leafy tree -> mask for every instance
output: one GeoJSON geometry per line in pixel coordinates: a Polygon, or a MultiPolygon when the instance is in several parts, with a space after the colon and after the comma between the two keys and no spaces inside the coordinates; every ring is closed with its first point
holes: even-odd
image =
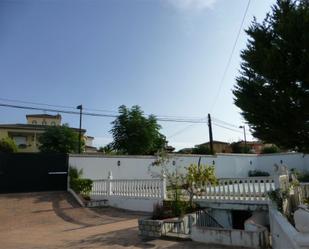
{"type": "Polygon", "coordinates": [[[240,142],[234,142],[230,144],[232,151],[232,153],[250,153],[250,147],[248,146],[242,145],[242,143],[240,142]]]}
{"type": "Polygon", "coordinates": [[[13,139],[9,138],[10,137],[5,137],[0,140],[0,152],[12,153],[17,152],[17,147],[13,139]]]}
{"type": "MultiPolygon", "coordinates": [[[[39,148],[41,152],[46,152],[67,153],[74,153],[78,152],[78,143],[79,137],[78,133],[72,130],[72,129],[65,125],[61,126],[52,126],[48,127],[45,131],[39,138],[40,146],[39,148]]],[[[84,147],[84,142],[82,139],[82,147],[84,147]]]]}
{"type": "Polygon", "coordinates": [[[204,144],[200,144],[202,145],[197,145],[193,148],[192,149],[192,154],[205,154],[210,155],[211,153],[209,146],[208,146],[204,144]]]}
{"type": "Polygon", "coordinates": [[[264,147],[261,152],[263,154],[278,153],[280,152],[280,150],[277,146],[273,145],[272,146],[264,147]]]}
{"type": "Polygon", "coordinates": [[[157,122],[156,118],[152,115],[145,117],[143,112],[139,106],[134,106],[130,109],[123,105],[119,107],[119,115],[112,123],[113,127],[111,131],[114,141],[112,142],[112,146],[114,150],[124,152],[122,153],[133,155],[142,155],[153,154],[158,151],[164,149],[167,143],[165,136],[160,133],[159,131],[161,127],[157,122]]]}
{"type": "Polygon", "coordinates": [[[261,24],[254,20],[251,25],[246,31],[249,37],[246,49],[243,50],[241,54],[242,61],[240,75],[236,80],[237,84],[233,92],[235,97],[235,103],[242,111],[242,115],[248,122],[254,136],[265,142],[272,143],[284,148],[291,149],[297,149],[304,152],[309,151],[309,38],[308,32],[309,28],[309,2],[306,0],[277,0],[276,4],[272,7],[272,11],[267,16],[261,24]]]}
{"type": "Polygon", "coordinates": [[[114,151],[112,145],[113,144],[107,144],[106,146],[102,147],[100,147],[98,151],[103,153],[106,154],[110,154],[114,153],[114,151]]]}
{"type": "Polygon", "coordinates": [[[187,148],[181,149],[176,153],[183,154],[199,154],[204,155],[202,154],[208,155],[212,154],[211,153],[209,146],[205,144],[200,144],[202,145],[196,145],[196,146],[192,148],[187,148]]]}
{"type": "Polygon", "coordinates": [[[181,149],[175,153],[182,154],[192,154],[192,152],[193,148],[185,148],[181,149]]]}

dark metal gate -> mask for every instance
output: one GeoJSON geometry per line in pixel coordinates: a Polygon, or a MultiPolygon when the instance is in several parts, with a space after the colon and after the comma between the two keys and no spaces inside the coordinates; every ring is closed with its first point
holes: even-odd
{"type": "Polygon", "coordinates": [[[0,153],[0,193],[25,192],[46,191],[67,190],[68,159],[67,154],[41,153],[0,153]]]}

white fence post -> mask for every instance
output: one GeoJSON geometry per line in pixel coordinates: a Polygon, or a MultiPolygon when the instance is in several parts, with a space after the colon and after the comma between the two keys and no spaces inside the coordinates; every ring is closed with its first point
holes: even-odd
{"type": "Polygon", "coordinates": [[[164,201],[166,198],[166,178],[165,174],[162,175],[161,184],[161,197],[164,201]]]}
{"type": "Polygon", "coordinates": [[[112,191],[112,180],[113,178],[112,173],[110,170],[108,173],[107,183],[107,187],[106,185],[107,189],[107,196],[111,196],[113,194],[112,191]]]}

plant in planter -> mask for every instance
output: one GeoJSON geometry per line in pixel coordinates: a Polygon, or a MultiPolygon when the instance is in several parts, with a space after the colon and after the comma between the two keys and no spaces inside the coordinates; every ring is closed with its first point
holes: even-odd
{"type": "Polygon", "coordinates": [[[167,153],[162,153],[158,155],[158,158],[152,164],[152,166],[158,166],[162,167],[162,174],[166,175],[167,183],[167,187],[169,195],[171,200],[171,204],[170,208],[174,217],[180,217],[184,215],[184,213],[193,212],[196,208],[193,202],[193,197],[198,194],[202,192],[202,187],[211,184],[217,184],[217,179],[215,175],[215,170],[214,166],[201,165],[193,164],[186,168],[186,172],[183,174],[178,171],[177,166],[175,169],[167,166],[170,159],[167,153]],[[189,197],[189,203],[184,200],[188,200],[189,197]],[[183,195],[185,191],[186,195],[183,195]]]}
{"type": "Polygon", "coordinates": [[[296,198],[295,195],[295,190],[299,187],[299,183],[297,179],[292,178],[289,182],[285,188],[279,188],[272,191],[269,191],[267,194],[270,200],[276,205],[278,210],[287,217],[287,218],[293,225],[293,214],[294,212],[297,208],[298,204],[295,203],[296,198]]]}
{"type": "Polygon", "coordinates": [[[189,205],[190,209],[194,209],[193,202],[193,197],[201,192],[202,187],[210,184],[212,185],[216,185],[217,183],[217,179],[215,175],[215,170],[214,166],[200,165],[195,164],[191,164],[187,169],[186,167],[186,173],[182,178],[183,182],[183,186],[189,197],[189,205]]]}
{"type": "Polygon", "coordinates": [[[74,167],[70,167],[69,172],[70,182],[70,186],[76,193],[81,195],[85,200],[90,200],[90,193],[92,189],[92,185],[93,183],[91,179],[88,179],[82,178],[83,173],[82,169],[78,170],[78,169],[74,167]]]}
{"type": "Polygon", "coordinates": [[[266,176],[270,176],[270,174],[268,172],[259,170],[249,170],[248,175],[250,177],[255,177],[266,176]]]}

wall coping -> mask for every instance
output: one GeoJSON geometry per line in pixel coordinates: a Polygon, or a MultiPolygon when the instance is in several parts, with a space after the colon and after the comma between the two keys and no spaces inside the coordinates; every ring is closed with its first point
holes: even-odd
{"type": "MultiPolygon", "coordinates": [[[[285,152],[283,153],[279,153],[259,154],[246,154],[226,153],[218,153],[214,155],[207,155],[187,154],[167,154],[172,158],[181,158],[185,157],[200,158],[215,158],[228,156],[231,157],[264,157],[275,156],[296,155],[301,155],[304,157],[309,154],[298,153],[292,152],[285,152]]],[[[115,159],[119,158],[140,159],[153,159],[153,160],[157,159],[157,156],[147,155],[110,155],[100,154],[88,153],[85,153],[81,154],[69,154],[69,157],[73,158],[74,157],[105,158],[115,158],[115,159]]]]}

